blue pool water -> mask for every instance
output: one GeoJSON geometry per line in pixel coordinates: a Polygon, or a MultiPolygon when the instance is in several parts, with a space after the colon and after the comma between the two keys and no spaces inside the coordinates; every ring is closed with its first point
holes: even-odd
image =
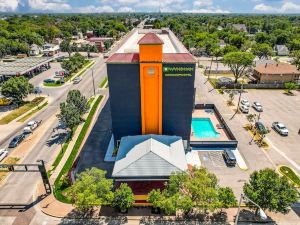
{"type": "Polygon", "coordinates": [[[210,119],[208,118],[193,118],[192,121],[192,127],[194,134],[195,137],[198,138],[217,138],[221,135],[220,134],[216,132],[210,119]]]}

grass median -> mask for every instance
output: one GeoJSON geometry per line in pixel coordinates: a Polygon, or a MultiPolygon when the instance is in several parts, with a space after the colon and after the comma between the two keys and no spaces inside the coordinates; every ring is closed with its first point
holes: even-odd
{"type": "Polygon", "coordinates": [[[43,105],[39,106],[35,109],[33,110],[29,113],[24,116],[18,120],[16,121],[19,122],[24,122],[28,119],[34,114],[42,109],[48,105],[48,102],[45,102],[43,105]]]}
{"type": "Polygon", "coordinates": [[[69,186],[68,187],[68,183],[65,178],[72,167],[74,161],[82,143],[85,137],[94,115],[98,107],[103,96],[99,96],[93,105],[85,122],[82,128],[73,148],[65,164],[59,174],[54,183],[53,193],[57,200],[58,200],[65,203],[71,203],[70,199],[65,196],[64,194],[69,186]]]}
{"type": "Polygon", "coordinates": [[[299,177],[290,167],[286,166],[280,166],[279,169],[280,173],[285,176],[298,187],[300,187],[300,179],[299,177]]]}
{"type": "Polygon", "coordinates": [[[2,118],[1,117],[0,124],[1,125],[7,124],[9,123],[27,112],[40,104],[45,98],[46,97],[36,97],[30,102],[28,102],[18,108],[14,110],[10,113],[2,118]]]}
{"type": "Polygon", "coordinates": [[[105,77],[101,83],[99,84],[99,88],[104,88],[104,87],[108,80],[108,77],[105,77]]]}

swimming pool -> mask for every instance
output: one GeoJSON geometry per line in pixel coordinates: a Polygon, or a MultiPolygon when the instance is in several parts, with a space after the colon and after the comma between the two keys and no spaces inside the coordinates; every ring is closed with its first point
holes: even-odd
{"type": "Polygon", "coordinates": [[[221,135],[214,129],[214,127],[210,119],[208,118],[193,118],[192,121],[192,127],[194,134],[195,137],[198,138],[217,138],[221,135]]]}

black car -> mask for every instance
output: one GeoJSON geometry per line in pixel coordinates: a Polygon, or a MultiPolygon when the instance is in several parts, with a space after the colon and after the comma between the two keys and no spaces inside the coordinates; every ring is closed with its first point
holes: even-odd
{"type": "Polygon", "coordinates": [[[51,79],[46,79],[42,82],[47,83],[55,83],[55,80],[51,79]]]}
{"type": "Polygon", "coordinates": [[[227,149],[223,151],[223,156],[227,165],[229,166],[233,166],[233,168],[236,164],[236,158],[232,151],[229,149],[227,149]]]}
{"type": "Polygon", "coordinates": [[[21,135],[18,135],[12,139],[12,140],[9,144],[9,148],[14,148],[18,146],[25,138],[25,135],[23,134],[19,134],[21,135]]]}

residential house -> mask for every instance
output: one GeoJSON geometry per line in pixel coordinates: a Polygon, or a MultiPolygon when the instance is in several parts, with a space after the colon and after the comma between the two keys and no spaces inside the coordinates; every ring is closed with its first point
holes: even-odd
{"type": "Polygon", "coordinates": [[[224,40],[220,40],[219,44],[218,42],[219,47],[224,48],[227,46],[227,45],[224,40]]]}
{"type": "Polygon", "coordinates": [[[30,47],[30,53],[29,51],[30,56],[36,56],[42,53],[42,48],[39,46],[35,44],[32,44],[30,47]]]}
{"type": "Polygon", "coordinates": [[[47,56],[53,56],[59,52],[60,50],[60,49],[59,45],[57,45],[46,43],[48,44],[43,45],[43,50],[42,50],[44,55],[47,56]]]}
{"type": "Polygon", "coordinates": [[[289,63],[264,63],[266,64],[261,64],[255,67],[254,69],[253,76],[259,84],[260,83],[273,83],[271,84],[278,83],[295,82],[299,82],[300,72],[300,71],[297,70],[296,66],[288,64],[289,63]]]}
{"type": "Polygon", "coordinates": [[[274,49],[274,53],[275,51],[276,55],[281,56],[288,56],[289,54],[289,50],[286,45],[275,45],[274,49]]]}
{"type": "Polygon", "coordinates": [[[107,41],[109,41],[113,42],[114,38],[108,37],[91,37],[93,38],[89,38],[88,41],[89,41],[91,45],[95,45],[97,48],[99,52],[103,52],[107,50],[104,43],[107,41]]]}
{"type": "Polygon", "coordinates": [[[245,24],[234,24],[231,26],[237,30],[244,32],[247,32],[247,28],[245,24]]]}

